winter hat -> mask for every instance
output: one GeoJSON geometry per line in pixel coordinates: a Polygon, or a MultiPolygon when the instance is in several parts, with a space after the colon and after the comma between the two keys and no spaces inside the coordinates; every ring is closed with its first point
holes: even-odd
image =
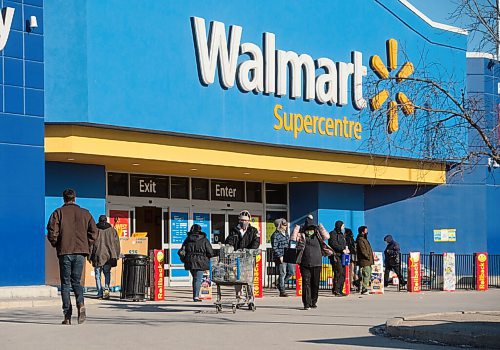
{"type": "Polygon", "coordinates": [[[248,210],[244,210],[240,212],[238,218],[241,220],[251,220],[251,215],[248,210]]]}
{"type": "Polygon", "coordinates": [[[340,232],[341,232],[341,228],[343,224],[344,225],[343,221],[338,220],[338,221],[335,222],[335,231],[340,232]]]}
{"type": "Polygon", "coordinates": [[[107,216],[105,215],[100,215],[98,221],[99,223],[103,223],[107,222],[107,216]]]}
{"type": "Polygon", "coordinates": [[[387,235],[384,237],[384,241],[388,243],[390,243],[394,240],[393,239],[392,235],[387,235]]]}
{"type": "Polygon", "coordinates": [[[198,233],[202,231],[202,230],[201,226],[197,224],[194,224],[191,226],[190,233],[198,233]]]}
{"type": "Polygon", "coordinates": [[[313,216],[310,214],[306,217],[303,228],[305,230],[312,226],[316,226],[313,216]]]}

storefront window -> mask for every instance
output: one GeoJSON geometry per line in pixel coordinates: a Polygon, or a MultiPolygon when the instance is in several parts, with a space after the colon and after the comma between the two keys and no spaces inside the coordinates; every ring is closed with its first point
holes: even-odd
{"type": "Polygon", "coordinates": [[[191,181],[192,195],[192,199],[201,200],[209,200],[209,180],[207,179],[192,178],[191,181]]]}
{"type": "Polygon", "coordinates": [[[275,232],[276,228],[274,224],[275,219],[283,218],[287,220],[288,221],[287,211],[267,211],[266,214],[266,243],[270,243],[271,239],[271,235],[275,232]]]}
{"type": "Polygon", "coordinates": [[[287,203],[287,185],[285,184],[278,184],[266,183],[266,203],[269,204],[282,204],[286,205],[287,203]]]}
{"type": "Polygon", "coordinates": [[[129,178],[127,173],[108,173],[108,195],[121,196],[129,196],[129,178]]]}
{"type": "Polygon", "coordinates": [[[171,198],[184,199],[189,199],[189,178],[179,177],[171,177],[171,198]]]}
{"type": "Polygon", "coordinates": [[[262,183],[256,182],[246,182],[246,201],[248,202],[252,202],[261,203],[262,201],[262,183]]]}

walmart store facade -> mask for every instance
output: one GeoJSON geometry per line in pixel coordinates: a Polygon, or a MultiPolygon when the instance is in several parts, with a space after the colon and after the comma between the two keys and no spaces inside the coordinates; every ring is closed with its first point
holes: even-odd
{"type": "MultiPolygon", "coordinates": [[[[499,252],[494,216],[499,209],[500,190],[494,183],[494,171],[482,165],[459,181],[447,184],[445,167],[441,164],[423,163],[405,153],[394,154],[383,148],[375,154],[365,145],[371,131],[363,113],[369,99],[363,84],[374,74],[368,62],[376,54],[386,63],[388,39],[394,39],[406,52],[397,56],[401,65],[413,56],[417,62],[424,50],[428,61],[446,62],[450,74],[465,82],[468,73],[477,94],[488,94],[491,106],[497,103],[495,72],[486,80],[487,59],[466,59],[466,37],[460,30],[432,22],[404,0],[353,1],[346,3],[321,2],[311,6],[291,5],[284,0],[261,6],[214,1],[184,3],[149,1],[124,6],[122,1],[3,1],[2,8],[14,8],[12,23],[3,53],[3,106],[0,122],[0,157],[4,166],[0,176],[0,215],[3,225],[0,285],[45,284],[45,222],[52,211],[61,204],[61,192],[68,187],[76,188],[79,204],[89,209],[95,217],[106,212],[112,223],[119,222],[121,235],[147,231],[150,249],[166,249],[166,278],[171,284],[186,281],[187,276],[176,256],[188,227],[193,223],[201,223],[214,245],[223,240],[242,209],[250,209],[262,234],[262,248],[266,246],[277,216],[299,223],[310,212],[330,230],[339,218],[353,229],[367,224],[374,249],[383,250],[383,236],[392,233],[406,251],[470,253],[476,251],[499,252]],[[456,229],[456,242],[435,242],[434,229],[456,229]],[[30,16],[37,16],[38,28],[29,28],[30,16]]],[[[4,31],[9,25],[4,14],[4,31]]]]}

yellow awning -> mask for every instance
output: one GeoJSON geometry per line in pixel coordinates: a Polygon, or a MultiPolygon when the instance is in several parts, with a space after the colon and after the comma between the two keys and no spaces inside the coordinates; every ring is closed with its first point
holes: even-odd
{"type": "Polygon", "coordinates": [[[317,181],[359,184],[445,184],[445,169],[443,164],[357,155],[225,141],[124,130],[90,126],[68,125],[46,125],[45,134],[45,152],[47,161],[57,161],[104,165],[108,171],[117,171],[186,176],[276,182],[296,182],[317,181]]]}

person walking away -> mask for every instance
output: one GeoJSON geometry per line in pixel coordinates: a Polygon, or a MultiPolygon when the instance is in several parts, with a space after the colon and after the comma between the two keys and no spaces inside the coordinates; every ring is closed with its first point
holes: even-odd
{"type": "Polygon", "coordinates": [[[360,272],[362,277],[362,285],[361,294],[365,295],[368,294],[368,289],[370,284],[370,280],[371,276],[372,266],[374,262],[373,251],[369,242],[367,238],[368,232],[368,228],[365,226],[360,226],[358,229],[358,235],[356,240],[357,248],[357,252],[358,264],[360,268],[360,272]]]}
{"type": "Polygon", "coordinates": [[[274,221],[274,223],[276,228],[275,232],[271,235],[271,244],[276,268],[279,272],[278,285],[278,289],[280,293],[280,297],[286,297],[288,296],[285,290],[285,281],[286,281],[293,276],[293,264],[288,264],[283,261],[284,249],[289,246],[290,237],[287,231],[288,225],[287,221],[283,218],[281,218],[274,221]]]}
{"type": "Polygon", "coordinates": [[[334,275],[332,293],[336,296],[342,297],[348,295],[343,292],[343,287],[345,279],[345,268],[342,264],[342,254],[348,254],[349,252],[346,240],[344,236],[345,230],[345,224],[341,221],[336,221],[335,224],[334,230],[330,232],[330,237],[328,241],[329,246],[333,249],[334,253],[329,257],[332,268],[334,275]]]}
{"type": "Polygon", "coordinates": [[[384,279],[384,286],[386,287],[388,286],[389,276],[391,270],[395,272],[398,277],[399,282],[400,286],[405,286],[406,283],[400,269],[400,248],[399,244],[395,241],[391,235],[385,235],[384,240],[387,244],[387,245],[384,251],[384,260],[385,264],[384,279]]]}
{"type": "MultiPolygon", "coordinates": [[[[260,234],[256,228],[250,225],[251,215],[249,211],[243,209],[238,216],[239,222],[236,226],[232,228],[225,242],[225,244],[233,246],[234,250],[249,249],[258,249],[260,245],[260,234]]],[[[249,298],[253,298],[253,286],[247,286],[247,295],[249,298]]],[[[236,284],[235,289],[238,298],[240,298],[242,286],[236,284]]]]}
{"type": "Polygon", "coordinates": [[[83,288],[80,283],[85,260],[90,252],[90,246],[94,243],[97,238],[97,230],[96,225],[89,211],[78,206],[75,202],[76,198],[76,192],[72,189],[66,189],[63,193],[64,205],[53,212],[50,217],[47,226],[47,238],[51,245],[56,248],[59,261],[62,303],[64,318],[62,325],[71,325],[72,307],[70,293],[72,288],[75,294],[78,313],[78,323],[80,324],[84,322],[86,318],[86,312],[84,302],[83,288]]]}
{"type": "Polygon", "coordinates": [[[297,242],[297,247],[301,252],[302,255],[299,262],[300,270],[302,277],[302,301],[304,306],[304,310],[317,307],[320,276],[322,265],[322,252],[320,239],[323,241],[329,239],[329,234],[323,226],[314,224],[313,215],[308,215],[302,227],[296,225],[290,239],[297,242]]]}
{"type": "Polygon", "coordinates": [[[89,259],[94,268],[97,292],[97,297],[100,299],[109,299],[110,295],[109,286],[110,288],[111,273],[111,269],[117,266],[117,262],[120,255],[120,240],[117,232],[107,221],[106,215],[100,215],[97,224],[98,235],[97,239],[91,248],[91,254],[89,259]],[[102,286],[101,276],[102,272],[104,275],[104,290],[102,286]]]}
{"type": "Polygon", "coordinates": [[[201,226],[197,224],[193,224],[180,250],[185,250],[185,255],[183,259],[185,269],[190,271],[193,279],[192,283],[193,293],[193,301],[198,302],[202,301],[199,297],[204,271],[209,270],[209,259],[214,256],[214,253],[211,244],[207,238],[206,233],[202,232],[201,226]]]}

